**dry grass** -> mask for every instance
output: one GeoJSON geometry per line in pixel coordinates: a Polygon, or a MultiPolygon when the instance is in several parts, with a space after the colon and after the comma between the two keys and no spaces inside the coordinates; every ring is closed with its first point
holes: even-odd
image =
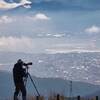
{"type": "MultiPolygon", "coordinates": [[[[86,99],[87,98],[80,97],[80,99],[77,98],[79,97],[74,97],[72,98],[63,96],[65,95],[60,95],[54,94],[52,95],[51,95],[47,98],[49,99],[45,99],[45,97],[43,96],[38,97],[34,96],[27,96],[27,100],[100,100],[95,97],[86,99]]],[[[5,100],[13,100],[13,98],[9,98],[7,99],[2,99],[5,100]]],[[[19,100],[21,100],[20,98],[19,100]]]]}

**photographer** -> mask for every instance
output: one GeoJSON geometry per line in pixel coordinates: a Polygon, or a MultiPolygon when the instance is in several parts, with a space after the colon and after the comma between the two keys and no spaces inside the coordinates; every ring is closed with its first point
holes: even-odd
{"type": "Polygon", "coordinates": [[[13,77],[15,86],[14,99],[14,100],[18,100],[18,95],[21,90],[22,96],[22,100],[26,100],[26,89],[23,78],[26,78],[28,76],[26,72],[26,69],[22,67],[25,66],[27,67],[28,64],[23,63],[23,62],[20,58],[14,66],[13,71],[13,77]]]}

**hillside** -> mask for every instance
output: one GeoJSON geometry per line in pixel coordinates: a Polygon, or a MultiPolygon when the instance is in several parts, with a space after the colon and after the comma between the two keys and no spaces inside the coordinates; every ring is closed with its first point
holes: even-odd
{"type": "MultiPolygon", "coordinates": [[[[35,83],[41,95],[48,96],[53,93],[58,93],[66,95],[64,96],[69,96],[70,87],[68,86],[70,86],[70,82],[67,80],[65,80],[57,78],[39,78],[33,77],[35,83]]],[[[9,97],[13,96],[14,88],[12,77],[13,76],[9,73],[3,72],[0,71],[0,98],[2,98],[2,99],[3,100],[3,98],[7,97],[9,97]]],[[[99,86],[94,85],[86,83],[78,82],[73,82],[72,87],[72,95],[76,96],[78,95],[85,96],[90,94],[94,94],[93,93],[100,90],[99,87],[99,86]]],[[[27,90],[29,95],[37,95],[35,90],[33,86],[30,81],[29,79],[28,81],[27,90]]]]}

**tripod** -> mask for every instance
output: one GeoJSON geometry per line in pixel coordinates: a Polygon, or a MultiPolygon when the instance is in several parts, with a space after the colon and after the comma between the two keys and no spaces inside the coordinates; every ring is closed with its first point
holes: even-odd
{"type": "Polygon", "coordinates": [[[40,95],[40,94],[35,84],[35,83],[32,78],[29,72],[28,71],[28,66],[26,66],[26,71],[27,75],[26,80],[27,83],[28,75],[30,79],[38,95],[39,97],[40,95]]]}

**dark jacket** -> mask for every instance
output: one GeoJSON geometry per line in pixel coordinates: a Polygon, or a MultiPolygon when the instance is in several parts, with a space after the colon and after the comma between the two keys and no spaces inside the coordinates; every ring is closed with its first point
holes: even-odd
{"type": "Polygon", "coordinates": [[[22,64],[18,63],[17,62],[14,66],[13,71],[13,76],[14,82],[15,84],[19,83],[23,83],[23,77],[26,77],[26,70],[24,69],[22,64]]]}

